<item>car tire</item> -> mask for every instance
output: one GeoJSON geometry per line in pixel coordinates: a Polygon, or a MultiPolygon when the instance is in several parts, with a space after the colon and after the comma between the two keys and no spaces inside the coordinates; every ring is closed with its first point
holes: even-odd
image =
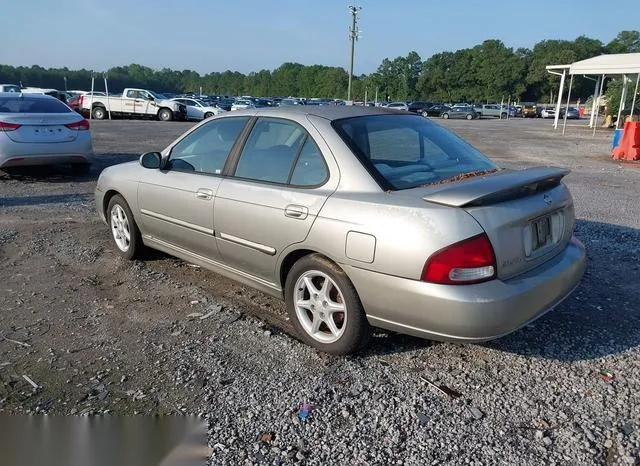
{"type": "Polygon", "coordinates": [[[342,269],[320,254],[310,254],[297,261],[288,273],[285,285],[285,298],[288,314],[298,335],[307,344],[321,351],[337,355],[346,355],[357,351],[367,345],[371,332],[361,301],[354,286],[342,269]],[[300,306],[301,302],[306,304],[300,306]]]}
{"type": "Polygon", "coordinates": [[[104,107],[99,106],[95,107],[94,107],[92,111],[92,115],[93,119],[99,120],[103,120],[106,118],[107,114],[106,110],[104,107]]]}
{"type": "Polygon", "coordinates": [[[173,113],[170,109],[164,108],[162,108],[158,113],[158,119],[161,121],[172,121],[173,119],[173,113]]]}
{"type": "Polygon", "coordinates": [[[505,119],[507,118],[507,114],[505,113],[501,113],[500,118],[501,119],[505,119]]]}
{"type": "Polygon", "coordinates": [[[428,112],[426,111],[424,111],[421,113],[424,118],[427,118],[428,116],[428,112]]]}
{"type": "Polygon", "coordinates": [[[442,118],[445,119],[449,119],[449,114],[447,113],[443,113],[442,118]]]}
{"type": "Polygon", "coordinates": [[[214,113],[210,112],[206,112],[204,115],[204,119],[207,119],[212,117],[213,115],[214,117],[214,113]]]}
{"type": "Polygon", "coordinates": [[[474,118],[473,115],[469,114],[466,116],[466,119],[470,121],[471,120],[474,118]]]}
{"type": "Polygon", "coordinates": [[[112,238],[119,254],[124,258],[128,260],[132,260],[140,256],[144,247],[139,229],[136,223],[132,213],[125,199],[120,195],[114,195],[110,200],[106,212],[106,216],[112,238]]]}

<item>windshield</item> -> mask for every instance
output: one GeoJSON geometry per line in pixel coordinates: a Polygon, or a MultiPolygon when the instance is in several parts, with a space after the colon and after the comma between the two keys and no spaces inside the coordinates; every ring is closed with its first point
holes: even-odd
{"type": "Polygon", "coordinates": [[[69,113],[73,111],[70,108],[57,99],[53,98],[33,97],[24,96],[22,97],[18,97],[0,98],[0,114],[5,113],[69,113]]]}
{"type": "Polygon", "coordinates": [[[496,170],[497,168],[487,157],[453,133],[419,116],[398,114],[400,115],[375,115],[337,120],[331,123],[342,138],[384,189],[397,190],[407,189],[457,178],[461,175],[496,170]]]}
{"type": "Polygon", "coordinates": [[[165,100],[168,98],[165,95],[151,91],[146,91],[154,97],[154,99],[165,100]]]}

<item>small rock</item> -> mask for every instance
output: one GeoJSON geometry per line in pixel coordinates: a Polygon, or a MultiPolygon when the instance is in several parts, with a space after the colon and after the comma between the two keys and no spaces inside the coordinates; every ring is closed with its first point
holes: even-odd
{"type": "Polygon", "coordinates": [[[549,437],[543,437],[542,441],[546,446],[550,446],[552,443],[552,439],[549,437]]]}
{"type": "Polygon", "coordinates": [[[190,300],[190,305],[194,305],[199,304],[199,301],[197,300],[192,300],[191,302],[190,300]]]}
{"type": "Polygon", "coordinates": [[[424,413],[420,412],[418,412],[417,415],[420,425],[425,426],[427,425],[429,421],[429,417],[424,413]]]}
{"type": "Polygon", "coordinates": [[[297,458],[300,462],[301,461],[305,459],[305,454],[300,451],[299,450],[296,454],[296,460],[297,458]]]}
{"type": "Polygon", "coordinates": [[[271,331],[267,330],[266,330],[263,332],[264,336],[268,337],[271,336],[271,331]]]}
{"type": "Polygon", "coordinates": [[[538,429],[538,430],[535,431],[534,438],[537,440],[542,440],[544,437],[544,433],[543,431],[538,429]]]}
{"type": "Polygon", "coordinates": [[[604,442],[604,447],[608,449],[612,447],[613,445],[613,443],[611,439],[609,439],[604,442]]]}
{"type": "Polygon", "coordinates": [[[469,407],[468,410],[472,417],[476,420],[480,420],[484,416],[483,412],[479,409],[475,407],[469,407]]]}
{"type": "Polygon", "coordinates": [[[625,423],[621,428],[622,433],[626,435],[626,436],[630,436],[634,431],[634,426],[630,423],[625,423]]]}
{"type": "MultiPolygon", "coordinates": [[[[341,411],[341,414],[343,418],[347,419],[351,416],[350,415],[349,411],[343,408],[341,411]]],[[[420,416],[420,414],[417,415],[420,416]]]]}

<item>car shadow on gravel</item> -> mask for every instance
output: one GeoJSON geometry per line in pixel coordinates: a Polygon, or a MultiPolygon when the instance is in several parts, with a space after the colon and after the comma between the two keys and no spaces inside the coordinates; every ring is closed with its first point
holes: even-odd
{"type": "Polygon", "coordinates": [[[93,202],[94,193],[75,193],[73,194],[45,195],[32,195],[16,197],[0,197],[0,207],[34,206],[36,205],[53,204],[81,204],[91,202],[93,202]]]}
{"type": "Polygon", "coordinates": [[[640,230],[627,227],[578,219],[575,232],[587,248],[587,269],[579,286],[572,295],[545,316],[511,335],[483,344],[487,347],[502,351],[548,359],[569,361],[592,360],[625,352],[640,345],[640,250],[640,230]]]}
{"type": "Polygon", "coordinates": [[[78,182],[95,181],[103,169],[110,166],[135,160],[139,158],[141,154],[127,153],[98,153],[88,173],[77,173],[71,165],[53,165],[22,167],[9,167],[0,169],[0,181],[7,180],[13,180],[32,183],[42,182],[51,183],[59,183],[78,182]]]}

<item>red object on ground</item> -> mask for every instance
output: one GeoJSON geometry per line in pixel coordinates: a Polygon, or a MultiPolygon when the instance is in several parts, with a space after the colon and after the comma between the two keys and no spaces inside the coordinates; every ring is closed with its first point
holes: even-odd
{"type": "Polygon", "coordinates": [[[640,160],[640,122],[634,122],[630,121],[625,123],[622,137],[618,146],[612,151],[612,157],[617,160],[635,161],[640,160]]]}

